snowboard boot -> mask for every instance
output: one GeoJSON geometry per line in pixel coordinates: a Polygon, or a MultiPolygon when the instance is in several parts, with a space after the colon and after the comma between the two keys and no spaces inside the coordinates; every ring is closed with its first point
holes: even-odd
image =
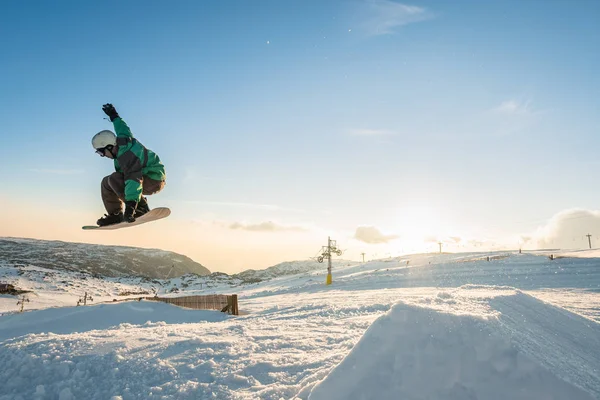
{"type": "Polygon", "coordinates": [[[106,214],[101,218],[97,221],[97,225],[100,226],[106,226],[116,224],[122,222],[123,222],[124,219],[122,211],[114,214],[106,214]]]}
{"type": "Polygon", "coordinates": [[[148,205],[146,197],[142,196],[141,196],[134,214],[134,218],[136,218],[136,219],[150,211],[150,209],[148,205]]]}

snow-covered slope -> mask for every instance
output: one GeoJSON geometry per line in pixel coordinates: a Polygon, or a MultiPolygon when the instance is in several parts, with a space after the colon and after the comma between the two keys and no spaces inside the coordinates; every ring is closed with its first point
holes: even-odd
{"type": "MultiPolygon", "coordinates": [[[[236,279],[240,281],[240,283],[256,283],[278,277],[292,275],[308,273],[316,271],[323,271],[325,264],[312,260],[306,260],[304,261],[298,261],[284,262],[262,270],[247,270],[237,274],[231,275],[232,279],[236,279]]],[[[356,262],[336,259],[332,261],[333,267],[338,267],[356,265],[356,262]]]]}
{"type": "Polygon", "coordinates": [[[377,393],[377,399],[493,399],[536,400],[565,399],[592,399],[598,396],[600,354],[589,351],[600,348],[600,326],[560,309],[549,306],[519,291],[495,287],[465,287],[458,290],[439,293],[433,301],[437,306],[430,308],[400,302],[385,315],[376,320],[349,354],[311,393],[310,400],[357,399],[374,398],[372,393],[377,393]],[[454,306],[465,301],[465,295],[479,303],[477,310],[454,306]],[[451,312],[459,308],[461,312],[451,312]]]}
{"type": "MultiPolygon", "coordinates": [[[[40,267],[0,263],[0,282],[10,284],[21,290],[26,291],[27,302],[25,306],[27,310],[44,308],[76,305],[78,301],[86,295],[91,296],[93,304],[157,294],[161,296],[175,296],[181,293],[194,294],[228,293],[237,291],[240,287],[250,287],[264,281],[269,281],[278,277],[296,276],[303,273],[323,271],[323,264],[308,260],[282,263],[264,270],[249,270],[239,274],[231,275],[216,272],[208,275],[186,274],[172,279],[154,279],[133,276],[115,277],[106,277],[85,272],[77,272],[64,268],[53,269],[40,267]]],[[[0,313],[15,312],[20,308],[14,296],[0,296],[0,313]]],[[[338,260],[334,265],[347,267],[355,264],[338,260]]]]}
{"type": "MultiPolygon", "coordinates": [[[[468,254],[425,254],[370,262],[339,264],[334,268],[334,285],[324,286],[326,267],[322,264],[298,274],[277,273],[278,277],[253,283],[220,275],[201,277],[190,275],[164,281],[120,280],[91,281],[113,295],[117,286],[145,290],[157,285],[167,295],[220,292],[239,294],[241,316],[235,317],[214,312],[182,310],[168,305],[142,301],[43,310],[0,316],[0,383],[0,400],[17,398],[100,399],[309,399],[337,398],[378,399],[401,398],[438,400],[457,399],[600,399],[600,260],[592,258],[549,260],[546,254],[476,253],[468,254]]],[[[42,297],[51,298],[50,290],[42,297]]]]}
{"type": "Polygon", "coordinates": [[[201,275],[210,274],[209,270],[185,256],[168,251],[118,246],[111,246],[17,238],[0,238],[0,264],[33,266],[77,272],[85,272],[107,276],[124,276],[128,275],[143,276],[153,278],[166,278],[169,273],[171,277],[191,273],[201,275]]]}
{"type": "MultiPolygon", "coordinates": [[[[87,301],[91,304],[95,304],[130,298],[136,298],[153,295],[161,289],[160,281],[137,277],[104,277],[83,272],[74,272],[29,266],[12,266],[0,265],[0,282],[8,283],[25,292],[24,295],[28,301],[25,305],[25,310],[39,309],[53,307],[75,306],[86,294],[93,299],[87,301]]],[[[17,311],[20,307],[17,302],[23,295],[16,296],[0,296],[0,314],[17,311]]]]}

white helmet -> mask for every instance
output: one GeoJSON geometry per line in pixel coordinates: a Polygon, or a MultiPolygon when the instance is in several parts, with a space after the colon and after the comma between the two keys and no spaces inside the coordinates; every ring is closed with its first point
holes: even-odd
{"type": "Polygon", "coordinates": [[[102,130],[95,135],[92,139],[92,144],[95,149],[102,149],[109,145],[116,146],[117,143],[116,134],[109,130],[102,130]]]}

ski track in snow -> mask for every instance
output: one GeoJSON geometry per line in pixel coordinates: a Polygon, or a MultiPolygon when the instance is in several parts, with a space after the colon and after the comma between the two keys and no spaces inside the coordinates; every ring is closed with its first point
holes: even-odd
{"type": "Polygon", "coordinates": [[[14,297],[0,297],[0,309],[10,313],[0,318],[0,383],[0,400],[17,399],[309,399],[360,398],[395,399],[400,392],[406,399],[550,399],[555,398],[584,399],[600,398],[600,327],[598,323],[600,267],[594,260],[560,260],[550,263],[545,256],[513,255],[488,263],[483,254],[463,255],[421,255],[408,258],[339,266],[334,271],[334,286],[324,287],[324,271],[307,268],[304,274],[283,276],[255,284],[236,286],[217,282],[208,288],[180,278],[162,283],[165,288],[175,284],[186,294],[239,293],[242,316],[234,317],[211,311],[185,310],[165,304],[148,301],[43,309],[52,305],[73,305],[84,290],[95,294],[99,300],[109,301],[122,291],[150,290],[152,284],[135,279],[79,280],[68,274],[51,276],[43,269],[30,268],[21,276],[8,266],[3,270],[25,288],[37,288],[32,304],[40,310],[15,315],[14,297]]]}

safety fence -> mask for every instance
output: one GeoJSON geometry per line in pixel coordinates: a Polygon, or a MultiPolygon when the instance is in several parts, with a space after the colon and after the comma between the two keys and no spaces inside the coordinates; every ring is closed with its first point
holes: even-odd
{"type": "Polygon", "coordinates": [[[222,312],[227,312],[233,315],[239,315],[237,295],[218,295],[201,295],[177,297],[146,297],[145,300],[159,301],[186,308],[205,310],[218,310],[222,312]]]}

